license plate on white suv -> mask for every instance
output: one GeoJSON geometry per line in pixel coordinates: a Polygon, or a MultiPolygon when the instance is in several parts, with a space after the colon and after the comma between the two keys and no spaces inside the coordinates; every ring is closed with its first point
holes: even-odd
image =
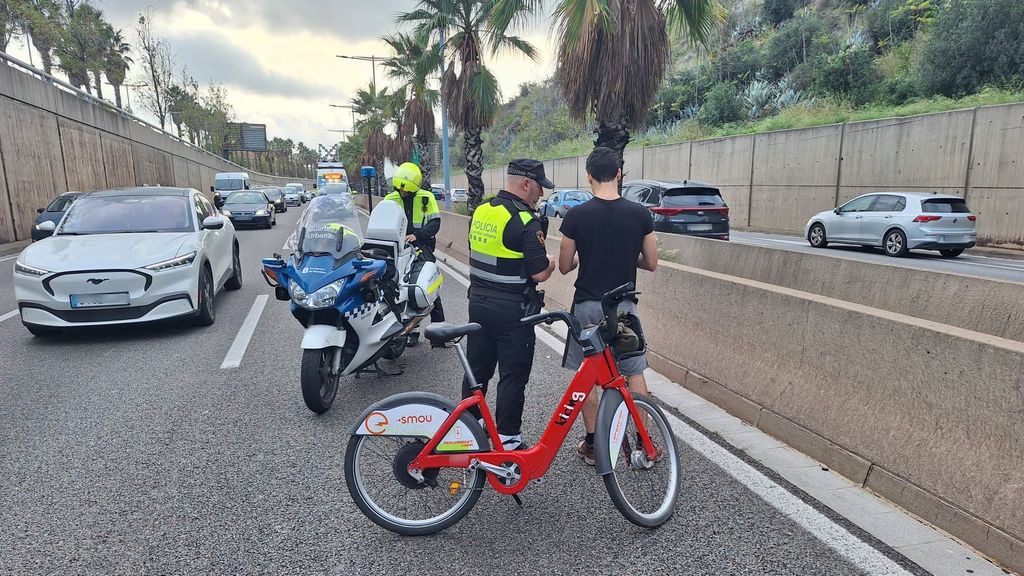
{"type": "Polygon", "coordinates": [[[121,306],[127,306],[131,303],[128,292],[119,292],[117,293],[79,294],[70,296],[70,303],[73,308],[108,307],[121,306]]]}

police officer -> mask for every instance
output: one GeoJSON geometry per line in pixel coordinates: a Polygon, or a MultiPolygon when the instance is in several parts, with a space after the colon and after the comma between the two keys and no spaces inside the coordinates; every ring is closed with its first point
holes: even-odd
{"type": "MultiPolygon", "coordinates": [[[[405,162],[398,167],[392,179],[393,191],[383,199],[394,201],[403,207],[407,218],[406,241],[413,244],[422,250],[422,257],[429,261],[435,261],[433,253],[436,246],[436,238],[441,222],[440,212],[432,192],[421,189],[422,175],[420,168],[413,162],[405,162]]],[[[445,322],[445,317],[440,295],[437,296],[431,314],[431,322],[445,322]]],[[[414,346],[420,337],[417,330],[410,334],[408,346],[414,346]]]]}
{"type": "MultiPolygon", "coordinates": [[[[468,337],[468,359],[476,380],[485,392],[497,365],[499,374],[496,408],[497,429],[504,447],[509,450],[522,449],[521,425],[526,385],[532,368],[535,340],[534,327],[521,325],[521,317],[540,312],[543,301],[535,285],[548,279],[554,269],[555,259],[546,253],[545,238],[546,231],[534,210],[544,188],[553,189],[553,183],[546,178],[543,164],[530,158],[509,162],[505,189],[475,209],[469,232],[470,259],[469,320],[480,324],[483,330],[468,337]]],[[[467,378],[463,384],[463,397],[469,397],[472,393],[467,378]]]]}

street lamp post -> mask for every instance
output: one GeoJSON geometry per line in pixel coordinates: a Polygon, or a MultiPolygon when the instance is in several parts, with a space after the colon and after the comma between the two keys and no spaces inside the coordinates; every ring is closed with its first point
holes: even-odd
{"type": "MultiPolygon", "coordinates": [[[[130,97],[130,88],[134,88],[145,87],[149,85],[144,83],[136,84],[131,84],[125,83],[120,85],[125,88],[126,106],[127,111],[131,112],[130,97]]],[[[115,88],[115,90],[120,88],[116,85],[109,83],[111,82],[106,82],[106,84],[115,88]]]]}
{"type": "MultiPolygon", "coordinates": [[[[377,62],[383,60],[383,59],[374,55],[366,56],[335,55],[339,58],[353,60],[370,62],[372,70],[372,79],[374,90],[377,91],[376,76],[376,66],[377,62]]],[[[380,186],[380,174],[375,180],[378,187],[380,186]]],[[[379,193],[381,190],[377,189],[379,193]]]]}
{"type": "Polygon", "coordinates": [[[356,122],[355,117],[356,112],[355,111],[356,107],[352,105],[345,105],[329,104],[330,107],[341,108],[346,108],[351,110],[352,116],[352,126],[354,130],[356,122]]]}

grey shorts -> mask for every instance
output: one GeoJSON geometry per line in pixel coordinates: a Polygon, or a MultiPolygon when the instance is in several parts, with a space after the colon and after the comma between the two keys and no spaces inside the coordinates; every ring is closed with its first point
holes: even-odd
{"type": "MultiPolygon", "coordinates": [[[[599,301],[584,301],[573,305],[572,314],[578,319],[582,327],[597,325],[604,319],[603,310],[599,301]]],[[[562,366],[573,371],[578,370],[584,359],[582,347],[571,338],[568,338],[562,366]]],[[[641,354],[617,362],[619,372],[624,376],[630,376],[640,374],[648,367],[645,354],[641,354]]],[[[637,306],[634,302],[627,300],[619,304],[619,310],[624,312],[631,313],[638,316],[637,306]]]]}

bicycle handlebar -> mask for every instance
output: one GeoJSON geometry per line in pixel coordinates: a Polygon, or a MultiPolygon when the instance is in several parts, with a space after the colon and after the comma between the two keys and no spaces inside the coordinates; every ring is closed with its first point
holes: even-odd
{"type": "MultiPolygon", "coordinates": [[[[625,298],[639,293],[634,291],[635,285],[631,283],[626,283],[602,296],[601,302],[605,320],[602,335],[606,343],[611,343],[617,333],[617,312],[618,304],[625,298]]],[[[521,319],[521,323],[531,325],[542,323],[550,325],[557,321],[565,322],[573,339],[582,345],[581,335],[582,329],[578,319],[567,311],[561,310],[528,316],[521,319]]]]}

